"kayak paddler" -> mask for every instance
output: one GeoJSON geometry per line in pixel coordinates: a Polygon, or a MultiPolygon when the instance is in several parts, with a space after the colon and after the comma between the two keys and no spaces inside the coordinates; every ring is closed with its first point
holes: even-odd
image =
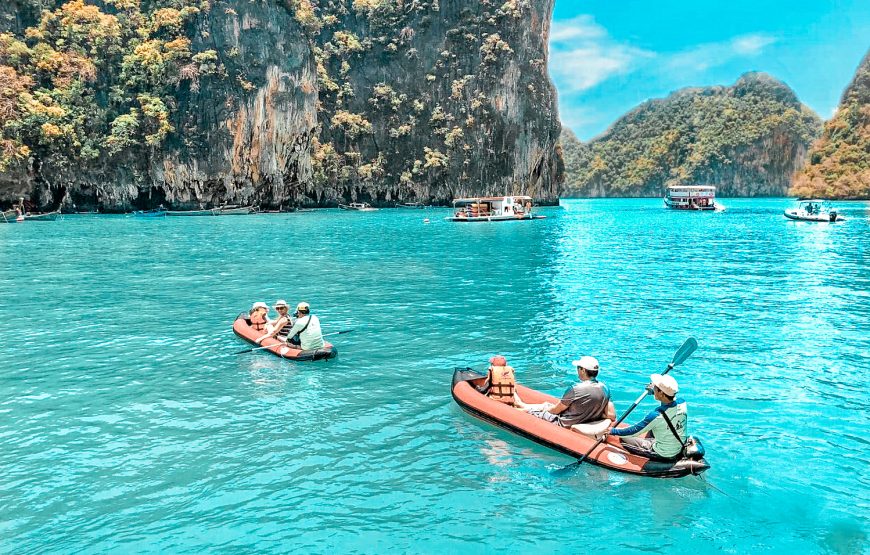
{"type": "Polygon", "coordinates": [[[644,419],[632,426],[626,428],[610,429],[608,434],[620,437],[622,445],[629,452],[652,459],[672,461],[682,456],[687,436],[687,406],[684,400],[676,397],[679,390],[677,381],[671,375],[651,374],[648,389],[660,403],[659,407],[648,413],[644,419]]]}
{"type": "Polygon", "coordinates": [[[544,420],[558,424],[564,427],[606,419],[615,420],[615,408],[610,399],[609,389],[604,383],[597,380],[599,369],[599,364],[597,359],[591,356],[584,356],[572,362],[581,381],[566,390],[559,402],[555,406],[551,403],[545,403],[538,405],[527,405],[527,409],[530,414],[544,420]]]}
{"type": "Polygon", "coordinates": [[[317,316],[310,314],[310,307],[309,303],[303,301],[298,304],[296,310],[296,319],[292,327],[287,334],[288,339],[288,343],[298,344],[300,349],[304,351],[324,348],[324,343],[319,319],[317,316]]]}

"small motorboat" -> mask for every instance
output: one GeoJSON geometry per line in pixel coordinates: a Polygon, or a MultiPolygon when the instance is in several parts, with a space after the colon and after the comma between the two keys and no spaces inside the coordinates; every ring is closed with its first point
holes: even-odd
{"type": "Polygon", "coordinates": [[[13,209],[14,210],[9,210],[0,212],[0,223],[15,223],[19,221],[18,219],[19,215],[18,211],[13,209]]]}
{"type": "Polygon", "coordinates": [[[258,208],[253,206],[224,205],[218,208],[220,215],[245,215],[258,212],[258,208]]]}
{"type": "Polygon", "coordinates": [[[818,222],[829,222],[844,221],[839,216],[837,211],[833,209],[827,201],[819,199],[808,199],[799,201],[798,208],[784,210],[784,216],[792,220],[818,222]]]}
{"type": "Polygon", "coordinates": [[[169,216],[217,216],[221,215],[220,209],[214,208],[210,209],[200,209],[196,210],[176,211],[167,211],[166,215],[169,216]]]}
{"type": "Polygon", "coordinates": [[[55,221],[62,218],[61,211],[54,211],[46,213],[24,214],[24,221],[55,221]]]}
{"type": "Polygon", "coordinates": [[[267,338],[260,344],[256,344],[256,339],[264,335],[263,331],[254,329],[251,324],[249,313],[244,311],[238,315],[233,325],[233,332],[239,337],[257,347],[267,347],[262,350],[283,358],[296,361],[307,361],[331,359],[337,356],[337,349],[328,342],[324,342],[324,348],[304,351],[275,338],[267,338]]]}
{"type": "Polygon", "coordinates": [[[503,197],[482,197],[453,199],[454,215],[444,219],[455,222],[487,222],[510,221],[543,219],[547,217],[533,213],[533,198],[526,196],[505,196],[503,197]]]}
{"type": "Polygon", "coordinates": [[[347,205],[343,204],[338,205],[339,209],[349,211],[376,211],[379,209],[373,207],[368,203],[351,203],[347,205]]]}
{"type": "Polygon", "coordinates": [[[166,216],[167,212],[164,208],[161,207],[156,209],[141,211],[134,211],[132,214],[133,217],[140,218],[160,218],[166,216]]]}
{"type": "Polygon", "coordinates": [[[409,203],[401,203],[396,205],[396,208],[407,209],[424,209],[428,207],[420,202],[411,202],[409,203]]]}
{"type": "MultiPolygon", "coordinates": [[[[691,453],[681,459],[670,461],[660,461],[633,454],[625,450],[617,437],[612,436],[593,449],[597,441],[595,437],[605,431],[610,422],[606,420],[595,423],[581,424],[567,428],[538,418],[518,409],[490,398],[477,389],[484,384],[486,377],[467,368],[455,368],[452,382],[452,395],[457,404],[464,410],[475,417],[562,453],[578,459],[591,450],[585,460],[592,464],[631,474],[653,477],[674,478],[701,473],[710,468],[704,457],[703,447],[696,438],[691,453]]],[[[560,399],[517,384],[517,392],[524,402],[531,404],[547,402],[557,404],[560,399]]]]}

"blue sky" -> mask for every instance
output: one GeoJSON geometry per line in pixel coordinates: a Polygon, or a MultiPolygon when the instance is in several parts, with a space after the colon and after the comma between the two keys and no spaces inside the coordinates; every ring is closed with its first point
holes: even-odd
{"type": "Polygon", "coordinates": [[[550,72],[558,90],[561,120],[585,141],[603,132],[615,119],[645,100],[663,96],[686,86],[731,85],[746,71],[764,71],[792,86],[800,99],[826,120],[833,114],[841,94],[870,45],[870,0],[727,0],[657,0],[556,0],[550,43],[550,72]]]}

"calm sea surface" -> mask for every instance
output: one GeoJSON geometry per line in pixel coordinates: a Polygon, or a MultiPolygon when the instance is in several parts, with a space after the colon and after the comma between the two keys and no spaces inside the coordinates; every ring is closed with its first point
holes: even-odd
{"type": "MultiPolygon", "coordinates": [[[[781,215],[789,200],[725,200],[722,213],[682,213],[663,209],[660,200],[577,200],[544,210],[546,221],[452,225],[445,209],[345,213],[338,210],[244,217],[143,219],[73,216],[59,222],[0,225],[0,551],[20,553],[263,551],[343,552],[582,552],[867,553],[870,539],[870,203],[842,203],[844,222],[831,225],[790,222],[781,215]],[[690,431],[703,438],[712,469],[703,476],[672,480],[633,477],[586,465],[570,473],[556,471],[573,460],[472,418],[456,407],[449,392],[453,366],[483,368],[490,355],[503,352],[526,384],[558,394],[574,380],[569,361],[587,353],[598,357],[619,409],[624,410],[689,335],[701,346],[674,374],[690,407],[690,431]],[[263,353],[236,355],[245,345],[231,334],[232,319],[254,301],[309,301],[326,331],[355,330],[333,338],[341,355],[328,363],[291,363],[263,353]]],[[[654,407],[649,398],[629,422],[654,407]]]]}

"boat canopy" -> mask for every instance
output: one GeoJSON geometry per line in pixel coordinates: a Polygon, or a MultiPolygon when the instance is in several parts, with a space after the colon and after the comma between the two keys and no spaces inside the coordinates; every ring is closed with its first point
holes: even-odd
{"type": "Polygon", "coordinates": [[[473,197],[453,199],[453,204],[456,206],[463,206],[471,204],[498,202],[502,202],[509,198],[515,199],[513,201],[530,201],[534,199],[530,196],[518,195],[508,195],[504,196],[473,197]]]}
{"type": "Polygon", "coordinates": [[[823,199],[804,199],[806,200],[801,200],[800,199],[799,204],[805,204],[810,203],[817,204],[815,203],[821,204],[828,203],[828,201],[823,199]]]}
{"type": "Polygon", "coordinates": [[[717,187],[710,185],[695,185],[691,186],[683,185],[672,185],[667,188],[672,189],[695,190],[715,190],[717,187]]]}

